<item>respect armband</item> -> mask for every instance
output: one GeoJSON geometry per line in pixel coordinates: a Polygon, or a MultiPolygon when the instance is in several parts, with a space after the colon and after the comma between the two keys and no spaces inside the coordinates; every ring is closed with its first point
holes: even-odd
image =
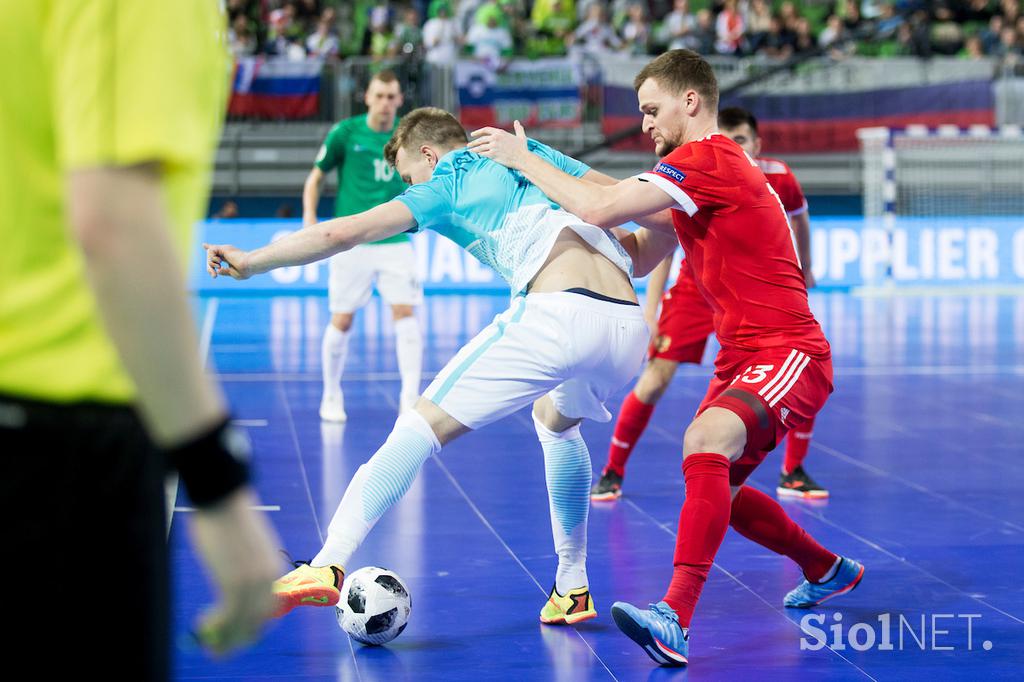
{"type": "Polygon", "coordinates": [[[169,464],[177,471],[192,502],[199,508],[212,506],[249,482],[249,462],[251,448],[247,437],[242,431],[230,425],[230,420],[226,419],[198,437],[168,451],[169,464]]]}

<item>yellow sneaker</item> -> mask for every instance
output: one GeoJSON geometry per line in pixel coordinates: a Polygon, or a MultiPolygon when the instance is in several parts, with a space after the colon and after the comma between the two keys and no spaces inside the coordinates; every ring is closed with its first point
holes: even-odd
{"type": "Polygon", "coordinates": [[[570,590],[563,596],[558,594],[557,589],[553,587],[548,601],[540,612],[540,622],[548,624],[573,624],[594,618],[597,614],[593,599],[587,585],[570,590]]]}
{"type": "Polygon", "coordinates": [[[341,566],[332,565],[317,567],[297,562],[295,569],[275,581],[272,588],[278,607],[274,617],[281,617],[297,606],[315,606],[319,607],[334,606],[339,602],[341,589],[344,579],[344,570],[341,566]]]}

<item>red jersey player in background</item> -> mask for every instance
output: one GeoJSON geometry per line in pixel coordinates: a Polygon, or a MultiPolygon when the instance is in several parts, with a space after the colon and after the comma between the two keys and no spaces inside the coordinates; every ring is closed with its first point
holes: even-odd
{"type": "MultiPolygon", "coordinates": [[[[680,515],[670,584],[662,600],[643,611],[626,602],[615,602],[611,611],[618,627],[660,665],[687,665],[690,621],[713,561],[730,525],[744,536],[797,562],[806,578],[783,598],[786,607],[809,608],[853,589],[863,579],[863,565],[825,549],[792,520],[773,498],[743,483],[787,431],[815,417],[833,389],[830,347],[808,306],[806,286],[782,203],[756,163],[737,144],[717,131],[718,85],[711,66],[694,51],[673,49],[650,62],[635,79],[645,135],[650,134],[662,159],[652,171],[606,186],[571,177],[527,149],[525,132],[516,121],[516,136],[490,127],[475,132],[471,149],[521,172],[556,203],[591,224],[610,228],[647,215],[646,224],[656,226],[650,217],[670,208],[674,230],[694,274],[694,281],[712,309],[715,332],[721,345],[708,391],[682,442],[685,498],[680,515]]],[[[641,272],[673,250],[647,228],[620,238],[641,272]]]]}
{"type": "MultiPolygon", "coordinates": [[[[667,388],[681,363],[700,364],[708,337],[714,331],[712,310],[698,288],[688,263],[682,260],[675,284],[662,296],[672,262],[670,255],[653,271],[648,282],[646,315],[652,327],[652,342],[649,352],[649,361],[635,386],[625,399],[619,412],[602,475],[592,489],[591,500],[610,501],[621,497],[626,463],[647,425],[655,407],[667,388]],[[659,299],[661,303],[660,316],[657,311],[659,299]]],[[[810,231],[807,203],[800,185],[792,171],[782,161],[760,156],[761,145],[756,118],[749,112],[737,106],[719,111],[718,124],[721,132],[738,144],[753,158],[782,202],[795,238],[805,281],[809,288],[815,286],[811,269],[810,231]]],[[[827,498],[829,493],[812,479],[801,466],[808,451],[814,423],[813,418],[791,430],[786,440],[785,454],[776,493],[781,496],[814,499],[827,498]]]]}

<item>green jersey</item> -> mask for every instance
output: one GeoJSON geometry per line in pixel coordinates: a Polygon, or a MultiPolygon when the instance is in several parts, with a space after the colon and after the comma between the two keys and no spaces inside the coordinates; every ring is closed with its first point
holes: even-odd
{"type": "MultiPolygon", "coordinates": [[[[404,191],[406,187],[395,170],[384,159],[383,150],[395,130],[378,132],[369,127],[366,114],[340,121],[330,130],[316,158],[316,166],[325,173],[338,169],[338,187],[335,205],[335,216],[339,217],[356,214],[385,203],[404,191]]],[[[408,234],[399,234],[372,244],[382,244],[409,241],[408,234]]],[[[399,124],[396,117],[395,128],[399,124]]]]}

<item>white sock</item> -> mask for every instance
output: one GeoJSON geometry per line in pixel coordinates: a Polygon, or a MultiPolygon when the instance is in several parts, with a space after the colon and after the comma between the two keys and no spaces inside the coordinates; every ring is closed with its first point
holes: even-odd
{"type": "Polygon", "coordinates": [[[544,452],[552,531],[556,551],[559,559],[555,585],[558,593],[564,595],[570,590],[589,584],[586,569],[587,541],[587,526],[590,503],[589,493],[592,475],[590,454],[577,425],[561,433],[552,432],[534,417],[535,428],[544,452]]]}
{"type": "Polygon", "coordinates": [[[409,316],[395,321],[396,347],[399,369],[401,377],[401,394],[403,398],[407,397],[419,396],[422,370],[423,348],[422,335],[418,319],[414,316],[409,316]]]}
{"type": "Polygon", "coordinates": [[[400,416],[387,440],[369,460],[359,468],[349,484],[328,528],[328,533],[324,546],[311,562],[312,566],[325,566],[331,564],[347,567],[352,556],[380,517],[406,493],[426,459],[440,451],[441,445],[426,420],[416,410],[411,410],[400,416]]]}
{"type": "Polygon", "coordinates": [[[340,392],[340,382],[348,350],[350,333],[342,331],[329,322],[323,335],[321,352],[323,384],[324,394],[340,392]]]}

